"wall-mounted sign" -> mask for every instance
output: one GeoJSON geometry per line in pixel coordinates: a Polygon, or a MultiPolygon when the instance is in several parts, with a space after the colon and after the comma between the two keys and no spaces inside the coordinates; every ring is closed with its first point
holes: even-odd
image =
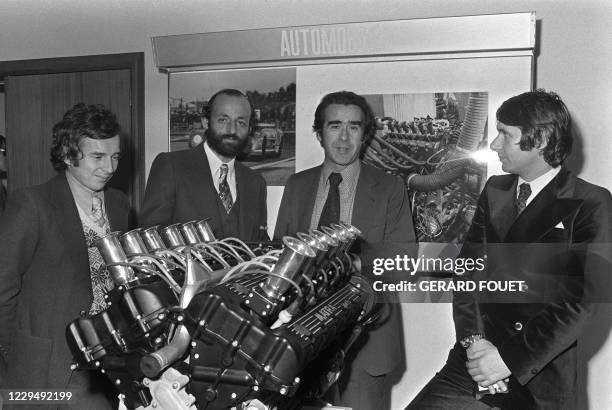
{"type": "Polygon", "coordinates": [[[387,21],[273,28],[152,37],[156,64],[160,69],[170,71],[184,71],[198,67],[202,69],[214,69],[235,67],[239,65],[243,67],[316,64],[334,62],[350,59],[416,56],[478,52],[521,51],[531,51],[535,44],[535,13],[505,14],[387,21]]]}

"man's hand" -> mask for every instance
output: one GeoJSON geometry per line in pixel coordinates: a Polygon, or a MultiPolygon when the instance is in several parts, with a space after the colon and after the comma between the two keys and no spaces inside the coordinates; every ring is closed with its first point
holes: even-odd
{"type": "Polygon", "coordinates": [[[505,381],[511,374],[511,372],[502,359],[497,349],[492,343],[485,339],[481,339],[473,343],[467,350],[468,361],[466,364],[468,372],[475,382],[484,387],[490,387],[489,391],[493,394],[500,391],[506,391],[507,387],[505,381]],[[492,385],[498,385],[497,389],[492,385]]]}

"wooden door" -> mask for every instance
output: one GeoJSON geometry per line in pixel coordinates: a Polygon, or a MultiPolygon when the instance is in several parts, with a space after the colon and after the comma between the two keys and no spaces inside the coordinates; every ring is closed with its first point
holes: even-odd
{"type": "Polygon", "coordinates": [[[43,183],[56,174],[50,162],[50,151],[52,140],[51,130],[54,124],[61,120],[64,113],[76,103],[103,104],[115,114],[122,129],[123,155],[116,173],[108,185],[118,188],[131,197],[133,186],[132,165],[134,158],[132,128],[133,119],[130,104],[131,87],[130,78],[130,70],[126,69],[30,75],[12,75],[5,77],[6,115],[6,132],[10,147],[7,151],[9,191],[28,186],[43,183]]]}

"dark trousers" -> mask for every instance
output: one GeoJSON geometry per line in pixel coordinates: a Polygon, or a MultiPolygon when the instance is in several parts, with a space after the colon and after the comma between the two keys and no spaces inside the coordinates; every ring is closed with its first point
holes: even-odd
{"type": "Polygon", "coordinates": [[[386,410],[390,409],[390,399],[391,393],[387,375],[375,376],[371,375],[361,368],[352,368],[349,372],[345,372],[341,377],[337,384],[333,385],[326,397],[333,405],[352,408],[352,410],[386,410]]]}
{"type": "Polygon", "coordinates": [[[500,393],[493,395],[488,394],[480,396],[478,400],[475,395],[476,384],[468,373],[466,367],[467,357],[464,349],[457,344],[450,351],[446,364],[427,384],[412,401],[405,410],[420,410],[433,409],[442,410],[446,409],[450,410],[467,409],[471,410],[498,409],[512,409],[512,410],[533,408],[533,402],[528,391],[512,377],[510,378],[509,393],[500,393]]]}

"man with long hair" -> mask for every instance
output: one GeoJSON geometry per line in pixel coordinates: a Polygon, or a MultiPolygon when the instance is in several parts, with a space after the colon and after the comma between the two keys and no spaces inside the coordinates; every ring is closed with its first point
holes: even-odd
{"type": "Polygon", "coordinates": [[[96,314],[107,306],[104,295],[114,284],[95,245],[95,241],[113,231],[128,229],[129,202],[123,193],[106,186],[116,170],[121,152],[120,143],[120,129],[114,114],[101,105],[88,105],[81,103],[71,108],[53,128],[51,160],[59,174],[44,184],[11,192],[5,212],[0,218],[0,327],[0,387],[14,389],[72,389],[80,408],[97,409],[110,409],[113,405],[107,396],[114,391],[104,376],[89,372],[70,371],[72,357],[64,336],[67,323],[76,317],[96,314]]]}

